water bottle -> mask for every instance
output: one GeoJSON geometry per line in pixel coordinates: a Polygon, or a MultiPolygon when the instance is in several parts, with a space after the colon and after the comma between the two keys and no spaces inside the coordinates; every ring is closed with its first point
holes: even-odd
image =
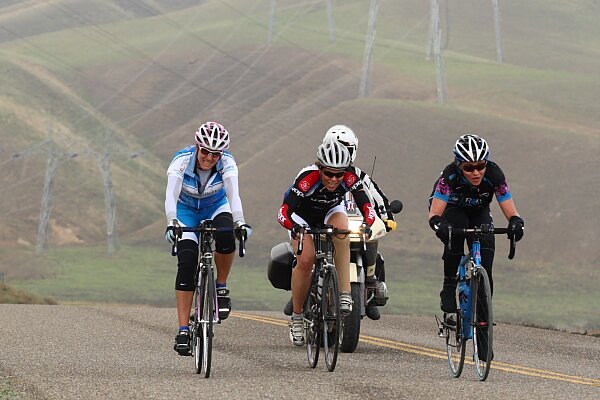
{"type": "Polygon", "coordinates": [[[322,295],[323,279],[323,274],[321,270],[318,277],[317,286],[317,299],[320,300],[322,295]]]}

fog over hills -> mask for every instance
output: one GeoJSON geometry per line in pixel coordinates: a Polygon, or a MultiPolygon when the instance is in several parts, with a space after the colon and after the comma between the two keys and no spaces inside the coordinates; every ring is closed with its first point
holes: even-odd
{"type": "MultiPolygon", "coordinates": [[[[56,171],[49,238],[50,247],[74,243],[103,243],[106,229],[103,180],[97,161],[105,151],[105,131],[112,132],[111,154],[120,239],[129,243],[163,245],[165,170],[174,152],[193,142],[193,131],[205,120],[219,120],[232,134],[231,149],[239,165],[241,192],[248,222],[254,227],[252,262],[263,265],[270,247],[286,237],[275,218],[282,196],[299,169],[314,161],[316,148],[328,127],[339,122],[351,126],[360,138],[357,165],[371,173],[375,157],[374,178],[390,197],[402,199],[406,208],[398,217],[400,232],[384,244],[389,258],[404,252],[436,256],[442,249],[427,225],[427,202],[434,179],[451,159],[451,147],[460,134],[474,131],[489,140],[492,158],[503,168],[526,226],[526,235],[517,252],[520,260],[537,264],[579,264],[597,280],[599,225],[595,210],[600,194],[600,50],[599,5],[594,0],[501,2],[505,63],[497,63],[492,2],[469,0],[458,2],[442,1],[442,22],[447,40],[444,58],[449,101],[441,106],[436,95],[435,63],[425,58],[429,26],[429,2],[419,0],[381,1],[373,56],[372,89],[367,98],[358,96],[370,3],[363,0],[335,2],[335,42],[331,42],[326,1],[278,1],[272,42],[267,42],[271,1],[241,0],[174,1],[144,0],[114,1],[0,1],[0,117],[1,206],[0,246],[35,246],[40,208],[51,138],[61,159],[56,171]]],[[[498,251],[505,259],[506,243],[498,239],[498,251]]],[[[505,224],[497,206],[493,209],[499,225],[505,224]]]]}

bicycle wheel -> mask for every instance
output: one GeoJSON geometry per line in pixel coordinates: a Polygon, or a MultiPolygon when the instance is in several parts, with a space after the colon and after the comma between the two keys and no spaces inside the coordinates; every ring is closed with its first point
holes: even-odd
{"type": "Polygon", "coordinates": [[[485,381],[488,376],[493,356],[493,323],[492,300],[489,279],[488,275],[484,268],[478,266],[477,273],[472,280],[473,290],[473,297],[474,301],[472,315],[473,313],[473,345],[474,359],[477,375],[481,381],[485,381]]]}
{"type": "Polygon", "coordinates": [[[202,326],[203,304],[206,282],[207,281],[205,272],[200,272],[200,281],[196,288],[195,297],[194,318],[193,327],[194,337],[192,342],[195,361],[195,365],[196,373],[199,374],[202,372],[202,360],[204,352],[203,350],[204,334],[202,326]]]}
{"type": "Polygon", "coordinates": [[[321,312],[320,308],[320,304],[316,299],[316,283],[313,278],[313,283],[311,286],[305,306],[304,319],[305,336],[307,348],[308,363],[311,368],[315,368],[318,362],[321,339],[320,316],[321,312]]]}
{"type": "MultiPolygon", "coordinates": [[[[465,354],[466,347],[465,345],[466,339],[463,338],[462,329],[464,323],[463,312],[459,309],[456,313],[444,314],[443,326],[446,331],[446,347],[449,366],[452,376],[456,378],[460,377],[464,366],[465,354]]],[[[456,293],[457,304],[459,304],[459,289],[457,284],[456,293]]]]}
{"type": "Polygon", "coordinates": [[[341,323],[339,299],[339,292],[337,272],[334,265],[330,265],[329,270],[325,272],[325,276],[323,284],[322,309],[323,343],[325,358],[327,368],[331,373],[335,368],[338,354],[339,340],[339,336],[341,328],[341,323]]]}
{"type": "Polygon", "coordinates": [[[340,350],[345,353],[351,353],[355,351],[359,341],[362,315],[361,317],[362,304],[364,301],[364,291],[361,291],[361,284],[357,282],[351,282],[351,292],[353,303],[353,308],[351,313],[342,320],[342,328],[339,335],[340,350]]]}
{"type": "Polygon", "coordinates": [[[213,326],[215,311],[215,285],[213,272],[212,268],[207,267],[206,282],[203,298],[203,302],[202,317],[201,321],[203,342],[202,343],[202,370],[206,379],[210,376],[211,368],[212,350],[213,326]]]}

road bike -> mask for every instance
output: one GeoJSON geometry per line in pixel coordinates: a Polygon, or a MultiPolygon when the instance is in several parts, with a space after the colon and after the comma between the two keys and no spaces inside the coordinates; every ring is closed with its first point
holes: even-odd
{"type": "MultiPolygon", "coordinates": [[[[473,359],[478,379],[484,382],[488,377],[493,356],[493,321],[492,296],[488,274],[481,264],[481,239],[484,235],[495,234],[508,234],[508,228],[496,228],[491,225],[484,224],[473,228],[464,228],[460,229],[449,227],[449,235],[448,246],[451,242],[453,233],[464,235],[472,240],[471,247],[469,253],[462,257],[458,268],[456,294],[458,308],[455,313],[444,313],[441,321],[436,315],[439,336],[445,338],[448,362],[452,376],[457,378],[461,375],[465,360],[466,344],[469,339],[473,341],[473,359]]],[[[516,243],[514,236],[509,236],[510,241],[509,260],[514,258],[516,243]]]]}
{"type": "Polygon", "coordinates": [[[339,345],[339,336],[341,328],[341,320],[339,299],[340,295],[337,273],[333,258],[334,251],[333,236],[350,234],[351,230],[335,228],[329,224],[321,227],[311,227],[305,226],[298,234],[298,255],[302,254],[304,234],[312,234],[316,259],[312,279],[304,309],[304,329],[307,346],[308,363],[311,368],[315,368],[319,360],[320,346],[324,348],[325,361],[328,371],[334,371],[337,361],[339,345]]]}
{"type": "Polygon", "coordinates": [[[181,237],[181,232],[195,232],[200,234],[200,254],[196,274],[196,286],[194,296],[194,310],[190,318],[190,334],[191,350],[190,354],[195,360],[195,369],[197,374],[204,373],[204,378],[209,378],[211,370],[212,350],[212,345],[214,334],[214,324],[220,324],[218,297],[216,293],[215,266],[213,262],[213,258],[215,235],[217,231],[234,231],[236,238],[240,241],[239,252],[240,257],[245,256],[245,230],[239,227],[234,228],[212,227],[212,220],[204,220],[199,227],[183,227],[179,226],[175,228],[176,240],[172,250],[172,255],[176,255],[177,240],[181,237]]]}

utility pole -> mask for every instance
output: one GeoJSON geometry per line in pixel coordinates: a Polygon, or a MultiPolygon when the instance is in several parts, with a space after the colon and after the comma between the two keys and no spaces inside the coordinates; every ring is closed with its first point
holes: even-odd
{"type": "Polygon", "coordinates": [[[496,40],[496,44],[497,62],[502,64],[504,59],[503,52],[502,40],[501,27],[501,21],[499,0],[492,0],[494,9],[495,29],[496,40]]]}
{"type": "Polygon", "coordinates": [[[378,14],[378,10],[380,5],[380,0],[371,0],[370,7],[368,28],[365,43],[365,50],[363,60],[361,79],[359,89],[359,98],[365,97],[369,95],[371,88],[372,60],[374,46],[376,33],[376,22],[378,14]]]}
{"type": "Polygon", "coordinates": [[[275,25],[276,9],[277,1],[275,0],[271,0],[271,5],[269,21],[268,28],[268,34],[267,41],[269,44],[272,42],[274,34],[275,25]]]}
{"type": "Polygon", "coordinates": [[[443,40],[441,46],[442,49],[446,49],[449,43],[450,21],[448,10],[448,4],[447,0],[430,0],[430,26],[428,39],[425,52],[427,61],[431,60],[433,56],[434,46],[434,36],[438,29],[438,28],[442,30],[442,34],[443,40]],[[444,20],[445,29],[441,26],[440,9],[440,2],[443,2],[444,20]]]}
{"type": "Polygon", "coordinates": [[[47,249],[48,226],[52,207],[53,188],[55,175],[62,153],[52,138],[52,131],[48,129],[48,158],[45,179],[42,196],[41,208],[38,226],[37,240],[35,250],[35,255],[42,255],[47,249]]]}
{"type": "Polygon", "coordinates": [[[333,43],[337,42],[336,41],[335,28],[335,22],[333,10],[334,8],[334,0],[327,0],[328,22],[329,27],[330,41],[333,43]]]}
{"type": "Polygon", "coordinates": [[[436,83],[438,102],[440,104],[445,104],[447,100],[447,86],[445,76],[445,74],[442,45],[442,31],[439,22],[439,0],[432,0],[435,4],[437,10],[433,10],[437,17],[434,25],[435,27],[435,31],[433,37],[433,49],[436,71],[436,83]]]}
{"type": "Polygon", "coordinates": [[[104,139],[105,148],[104,153],[100,158],[100,167],[104,180],[105,203],[106,215],[107,241],[107,248],[108,254],[113,254],[118,247],[118,237],[116,229],[116,203],[113,188],[111,168],[111,132],[106,128],[104,139]]]}
{"type": "Polygon", "coordinates": [[[438,29],[439,25],[439,0],[430,0],[430,25],[427,45],[426,48],[426,60],[431,60],[433,55],[434,43],[434,37],[438,29]]]}

